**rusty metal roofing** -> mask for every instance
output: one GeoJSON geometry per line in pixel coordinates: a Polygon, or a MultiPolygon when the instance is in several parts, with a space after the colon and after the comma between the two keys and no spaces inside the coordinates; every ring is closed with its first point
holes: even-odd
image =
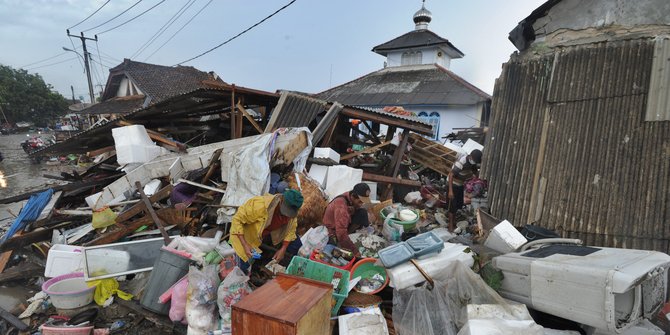
{"type": "Polygon", "coordinates": [[[531,223],[554,230],[564,237],[580,238],[590,245],[644,249],[670,252],[670,121],[648,122],[644,120],[654,52],[654,42],[650,38],[624,41],[606,42],[556,49],[554,53],[541,58],[517,57],[506,63],[496,84],[492,108],[493,115],[484,154],[482,175],[490,182],[489,202],[494,216],[508,220],[518,227],[531,223]]]}
{"type": "Polygon", "coordinates": [[[317,94],[319,98],[330,101],[337,101],[344,104],[354,106],[375,106],[380,107],[398,105],[404,106],[417,105],[471,105],[488,100],[492,97],[449,70],[436,64],[410,66],[390,67],[376,71],[347,83],[317,94]]]}
{"type": "MultiPolygon", "coordinates": [[[[289,127],[316,126],[315,120],[320,121],[320,117],[324,115],[333,104],[340,101],[328,101],[319,99],[309,95],[296,92],[283,91],[277,106],[273,112],[265,131],[268,132],[281,127],[289,127]]],[[[432,125],[414,117],[406,116],[385,112],[380,109],[376,109],[365,107],[348,105],[344,105],[340,113],[348,117],[374,121],[382,124],[394,126],[425,134],[432,134],[432,125]]]]}
{"type": "Polygon", "coordinates": [[[142,95],[136,95],[132,96],[115,98],[99,103],[90,106],[77,112],[79,114],[91,115],[112,114],[126,114],[142,108],[146,97],[142,95]]]}
{"type": "Polygon", "coordinates": [[[279,97],[277,94],[233,85],[223,84],[216,87],[200,88],[187,92],[147,107],[137,109],[125,115],[118,117],[107,122],[78,133],[66,140],[30,153],[31,156],[42,155],[55,152],[60,153],[81,153],[114,144],[111,134],[111,129],[118,126],[117,121],[123,120],[143,124],[150,128],[153,121],[164,121],[171,118],[200,117],[200,116],[230,112],[231,95],[235,92],[235,97],[243,99],[246,105],[275,105],[279,97]]]}

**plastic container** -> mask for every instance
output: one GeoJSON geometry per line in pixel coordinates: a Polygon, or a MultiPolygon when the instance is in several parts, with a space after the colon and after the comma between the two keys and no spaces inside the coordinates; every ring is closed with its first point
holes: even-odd
{"type": "Polygon", "coordinates": [[[553,238],[561,238],[558,234],[551,230],[541,227],[533,225],[525,225],[521,232],[521,233],[528,241],[528,242],[542,239],[553,238]]]}
{"type": "Polygon", "coordinates": [[[385,279],[383,285],[378,289],[371,292],[364,292],[358,291],[355,287],[354,290],[360,293],[369,294],[375,294],[379,292],[383,289],[388,285],[389,279],[385,268],[374,264],[378,260],[375,258],[365,258],[360,260],[355,264],[351,270],[351,277],[354,278],[360,277],[363,279],[370,278],[376,274],[382,275],[385,279]]]}
{"type": "Polygon", "coordinates": [[[354,264],[356,260],[357,259],[353,258],[344,266],[339,266],[320,260],[316,258],[316,256],[319,252],[319,250],[313,250],[311,254],[309,259],[313,261],[328,265],[329,266],[335,267],[343,270],[350,271],[354,265],[354,264]]]}
{"type": "Polygon", "coordinates": [[[425,255],[434,253],[438,253],[442,250],[444,246],[444,242],[441,238],[431,231],[424,233],[420,234],[405,241],[412,249],[415,257],[419,257],[425,255]]]}
{"type": "MultiPolygon", "coordinates": [[[[422,269],[432,276],[452,262],[459,261],[468,267],[472,267],[474,263],[472,253],[467,253],[464,251],[470,247],[461,244],[445,243],[442,251],[438,254],[430,256],[430,255],[416,261],[422,269]]],[[[415,266],[409,262],[386,270],[389,277],[389,284],[393,287],[398,290],[406,288],[424,282],[425,279],[415,266]]]]}
{"type": "MultiPolygon", "coordinates": [[[[396,218],[391,218],[389,221],[396,224],[402,225],[405,232],[406,231],[411,230],[415,228],[418,221],[420,217],[419,211],[415,209],[410,209],[412,211],[416,214],[416,219],[409,221],[403,221],[396,218]]],[[[380,211],[380,215],[385,223],[387,219],[387,215],[391,214],[392,209],[390,205],[380,211]]],[[[404,209],[408,209],[409,208],[405,208],[401,207],[396,210],[399,212],[404,209]]]]}
{"type": "Polygon", "coordinates": [[[88,335],[92,333],[94,326],[69,327],[65,327],[53,326],[41,325],[40,330],[42,335],[88,335]]]}
{"type": "Polygon", "coordinates": [[[504,254],[515,251],[517,249],[527,242],[526,238],[508,221],[504,220],[493,228],[490,233],[484,244],[487,247],[504,254]]]}
{"type": "Polygon", "coordinates": [[[164,304],[159,301],[159,297],[173,285],[188,273],[189,266],[192,260],[176,253],[165,247],[162,247],[159,256],[155,262],[143,296],[140,303],[145,308],[158,314],[167,315],[169,312],[170,304],[164,304]]]}
{"type": "Polygon", "coordinates": [[[55,244],[49,249],[44,273],[45,277],[50,278],[83,270],[84,268],[82,252],[83,247],[60,244],[55,244]]]}
{"type": "Polygon", "coordinates": [[[383,249],[378,252],[379,258],[383,264],[387,268],[391,268],[395,266],[406,262],[413,258],[414,254],[411,247],[404,242],[402,242],[390,246],[383,249]]]}
{"type": "Polygon", "coordinates": [[[337,286],[333,291],[334,304],[331,310],[331,315],[336,316],[343,302],[348,295],[349,289],[350,272],[310,260],[302,257],[294,256],[287,268],[287,274],[288,274],[311,279],[327,283],[331,283],[336,272],[342,273],[342,277],[337,286]]]}
{"type": "Polygon", "coordinates": [[[96,286],[89,287],[85,282],[83,272],[76,272],[55,277],[43,283],[42,290],[50,296],[52,304],[57,308],[66,309],[72,309],[84,306],[89,304],[93,301],[93,296],[96,286]]]}

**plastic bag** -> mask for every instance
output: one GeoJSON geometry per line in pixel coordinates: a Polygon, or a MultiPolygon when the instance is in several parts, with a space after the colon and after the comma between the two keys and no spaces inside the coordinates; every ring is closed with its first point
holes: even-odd
{"type": "Polygon", "coordinates": [[[232,309],[232,305],[241,300],[245,296],[251,293],[252,290],[248,284],[249,279],[240,268],[236,266],[226,277],[219,287],[218,292],[217,302],[222,323],[222,327],[229,327],[231,323],[232,309]]]}
{"type": "Polygon", "coordinates": [[[189,283],[187,278],[184,279],[175,284],[172,292],[171,303],[169,314],[170,319],[175,322],[180,321],[184,324],[187,324],[187,321],[185,317],[185,313],[187,297],[188,283],[189,283]]]}
{"type": "Polygon", "coordinates": [[[217,325],[216,311],[217,289],[219,283],[217,265],[209,265],[200,270],[194,266],[190,266],[188,276],[188,286],[185,312],[188,325],[187,335],[205,335],[210,330],[216,329],[217,325]]]}
{"type": "Polygon", "coordinates": [[[328,242],[328,229],[324,226],[319,226],[315,228],[310,228],[301,239],[302,245],[297,253],[302,257],[309,258],[311,254],[314,249],[323,249],[328,242]]]}
{"type": "Polygon", "coordinates": [[[418,191],[414,191],[416,192],[410,192],[406,194],[404,198],[405,202],[410,204],[422,202],[423,198],[420,192],[418,191]]]}
{"type": "Polygon", "coordinates": [[[191,254],[191,258],[201,265],[205,263],[204,258],[206,254],[214,250],[219,244],[220,240],[223,235],[223,231],[217,231],[217,232],[214,238],[204,238],[192,236],[188,236],[176,237],[169,243],[167,247],[182,251],[185,251],[191,254]]]}
{"type": "Polygon", "coordinates": [[[404,226],[397,224],[391,222],[391,216],[389,216],[383,224],[382,231],[382,235],[389,241],[394,241],[401,242],[401,237],[404,231],[404,226]]]}
{"type": "Polygon", "coordinates": [[[427,283],[419,287],[413,287],[401,290],[394,290],[393,301],[393,321],[396,332],[400,335],[414,334],[437,335],[456,335],[459,329],[463,328],[468,321],[467,310],[467,304],[488,304],[497,305],[511,315],[517,315],[517,311],[492,289],[475,273],[471,269],[459,262],[452,262],[433,276],[435,284],[431,291],[427,283]]]}
{"type": "Polygon", "coordinates": [[[92,217],[92,226],[97,229],[106,227],[114,224],[117,217],[117,214],[110,209],[109,207],[105,207],[105,208],[98,211],[94,211],[92,217]]]}
{"type": "Polygon", "coordinates": [[[132,299],[133,295],[119,290],[119,284],[117,280],[113,278],[109,278],[105,279],[97,280],[87,282],[88,287],[96,286],[94,293],[94,301],[100,306],[109,306],[112,302],[111,298],[115,294],[120,298],[124,300],[128,300],[132,299]]]}

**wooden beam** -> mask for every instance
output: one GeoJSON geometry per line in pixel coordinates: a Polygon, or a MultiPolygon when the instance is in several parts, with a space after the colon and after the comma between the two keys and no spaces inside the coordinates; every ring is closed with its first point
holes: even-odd
{"type": "MultiPolygon", "coordinates": [[[[115,221],[116,223],[120,223],[128,220],[134,216],[142,212],[144,207],[143,203],[139,202],[133,206],[129,209],[123,212],[118,215],[115,221]]],[[[153,203],[167,198],[170,194],[173,188],[172,184],[168,184],[153,195],[149,197],[150,202],[153,203]]]]}
{"type": "Polygon", "coordinates": [[[360,155],[367,153],[374,152],[383,147],[391,143],[391,141],[386,141],[377,145],[363,149],[363,150],[351,153],[345,155],[340,158],[342,160],[347,160],[360,155]]]}
{"type": "Polygon", "coordinates": [[[407,179],[401,179],[382,175],[374,174],[366,172],[363,172],[362,180],[377,182],[408,186],[419,187],[422,185],[420,181],[416,181],[407,179]]]}
{"type": "Polygon", "coordinates": [[[141,184],[138,180],[135,184],[138,191],[145,206],[146,211],[148,211],[153,221],[160,230],[164,240],[164,244],[167,245],[172,241],[164,228],[164,224],[162,220],[158,218],[154,210],[153,211],[152,203],[146,195],[141,184]]]}
{"type": "MultiPolygon", "coordinates": [[[[0,274],[3,273],[6,267],[10,260],[13,253],[13,250],[9,250],[0,254],[0,274]]],[[[25,232],[22,230],[20,230],[13,235],[16,237],[20,237],[25,232]]]]}
{"type": "Polygon", "coordinates": [[[179,178],[178,182],[183,183],[185,183],[194,186],[212,191],[220,193],[224,193],[227,191],[218,188],[212,187],[195,182],[179,178]]]}
{"type": "Polygon", "coordinates": [[[0,284],[6,282],[19,279],[26,280],[32,277],[43,276],[44,271],[44,267],[38,265],[31,262],[23,262],[21,264],[8,269],[1,274],[0,275],[0,284]]]}
{"type": "MultiPolygon", "coordinates": [[[[402,134],[402,139],[398,147],[397,147],[390,165],[387,170],[387,175],[393,178],[397,176],[402,159],[403,156],[406,149],[409,137],[409,130],[405,128],[402,134]]],[[[382,194],[382,199],[386,199],[390,198],[392,188],[390,184],[386,188],[382,194]]]]}
{"type": "Polygon", "coordinates": [[[18,249],[33,243],[51,240],[53,233],[52,233],[54,229],[65,227],[71,224],[70,222],[66,222],[42,229],[38,229],[20,236],[14,236],[6,241],[0,245],[0,252],[4,252],[18,249]]]}
{"type": "Polygon", "coordinates": [[[237,107],[241,112],[245,118],[249,121],[256,130],[261,134],[263,133],[263,130],[253,118],[246,110],[239,101],[237,107]]]}
{"type": "Polygon", "coordinates": [[[230,113],[230,139],[236,139],[237,129],[236,131],[237,126],[235,108],[235,84],[232,84],[231,96],[231,100],[230,104],[231,108],[230,113]]]}

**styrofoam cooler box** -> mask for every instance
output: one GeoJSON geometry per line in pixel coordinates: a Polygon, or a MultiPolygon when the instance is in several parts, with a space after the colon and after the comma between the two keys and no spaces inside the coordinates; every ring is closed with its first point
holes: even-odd
{"type": "Polygon", "coordinates": [[[44,273],[45,277],[55,277],[69,273],[82,271],[84,268],[82,252],[83,248],[79,246],[74,246],[62,244],[54,244],[49,250],[44,273]]]}
{"type": "Polygon", "coordinates": [[[325,158],[330,159],[337,163],[341,162],[340,161],[340,154],[333,150],[333,149],[326,147],[316,147],[318,148],[314,148],[314,152],[313,157],[316,158],[325,158]]]}
{"type": "Polygon", "coordinates": [[[309,171],[309,176],[320,183],[320,185],[324,188],[327,186],[326,183],[328,168],[328,166],[320,165],[316,164],[312,164],[309,171]]]}
{"type": "Polygon", "coordinates": [[[116,145],[117,161],[119,164],[138,163],[144,163],[149,161],[157,157],[162,154],[162,148],[158,146],[154,145],[141,145],[129,144],[127,145],[116,145]]]}
{"type": "Polygon", "coordinates": [[[375,201],[378,200],[377,197],[377,190],[378,186],[377,182],[364,181],[370,188],[370,199],[371,201],[375,201]]]}
{"type": "Polygon", "coordinates": [[[504,254],[514,251],[526,243],[527,243],[527,239],[508,221],[504,220],[493,228],[484,244],[487,247],[504,254]]]}

